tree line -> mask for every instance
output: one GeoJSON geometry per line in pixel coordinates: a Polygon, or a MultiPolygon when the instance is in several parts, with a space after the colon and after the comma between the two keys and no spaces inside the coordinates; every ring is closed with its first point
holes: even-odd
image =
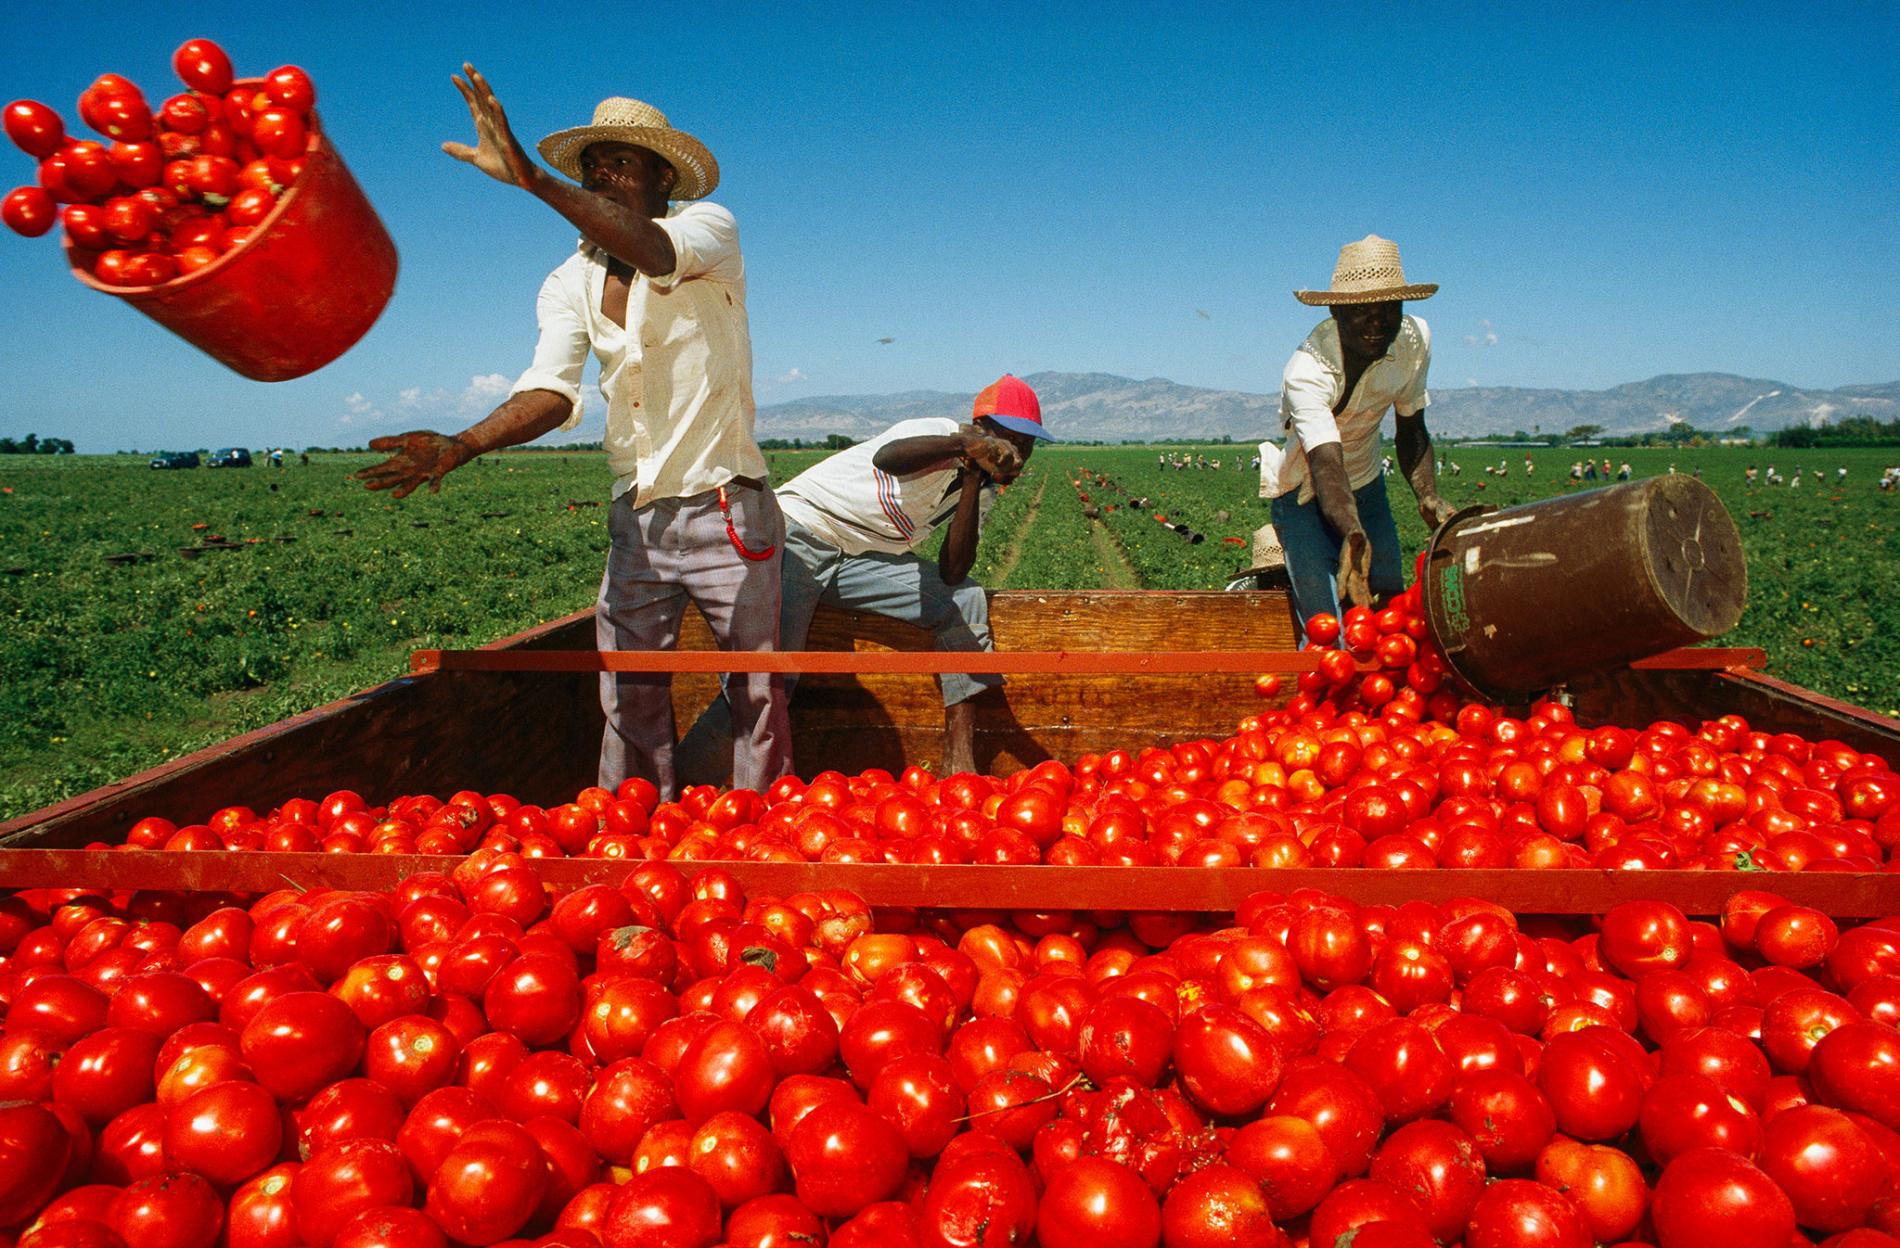
{"type": "Polygon", "coordinates": [[[22,440],[0,435],[0,454],[75,454],[75,444],[67,439],[52,437],[41,439],[36,433],[28,433],[22,440]]]}

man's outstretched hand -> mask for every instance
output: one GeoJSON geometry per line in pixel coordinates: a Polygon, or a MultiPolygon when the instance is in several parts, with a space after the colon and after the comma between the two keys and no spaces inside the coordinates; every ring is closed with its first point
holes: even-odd
{"type": "Polygon", "coordinates": [[[468,62],[463,68],[468,79],[452,75],[452,81],[468,104],[477,136],[476,147],[454,142],[443,142],[442,150],[456,159],[472,165],[499,181],[524,188],[531,184],[538,170],[512,132],[503,109],[487,80],[468,62]]]}
{"type": "Polygon", "coordinates": [[[475,457],[474,453],[460,441],[432,431],[413,431],[374,438],[369,443],[371,450],[395,452],[389,459],[353,474],[353,478],[361,481],[372,491],[393,490],[393,498],[401,500],[427,482],[431,493],[439,493],[442,479],[448,472],[475,457]]]}
{"type": "Polygon", "coordinates": [[[1369,580],[1371,552],[1369,540],[1363,531],[1354,531],[1348,534],[1342,546],[1336,577],[1336,593],[1342,609],[1353,605],[1371,605],[1373,601],[1369,580]]]}

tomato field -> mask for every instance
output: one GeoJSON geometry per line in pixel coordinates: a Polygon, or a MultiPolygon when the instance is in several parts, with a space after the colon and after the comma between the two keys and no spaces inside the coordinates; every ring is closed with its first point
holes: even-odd
{"type": "MultiPolygon", "coordinates": [[[[346,479],[370,456],[324,455],[280,469],[155,472],[133,457],[10,457],[0,467],[0,818],[20,813],[401,674],[411,648],[472,646],[585,607],[594,599],[605,543],[605,467],[597,453],[495,456],[455,473],[441,494],[393,502],[346,479]]],[[[1884,451],[1613,450],[1639,476],[1700,468],[1740,525],[1751,576],[1748,612],[1728,642],[1765,648],[1774,675],[1888,714],[1900,713],[1900,643],[1889,623],[1888,588],[1900,582],[1899,497],[1875,489],[1884,451]],[[1751,463],[1807,474],[1801,488],[1744,485],[1742,471],[1751,463]]],[[[1174,448],[1053,446],[1040,451],[991,512],[975,574],[992,588],[1218,588],[1248,563],[1250,533],[1267,518],[1242,446],[1177,448],[1221,466],[1172,470],[1156,462],[1174,448]]],[[[1508,504],[1566,492],[1571,451],[1535,451],[1536,475],[1525,477],[1522,450],[1451,448],[1463,471],[1443,481],[1450,502],[1508,504]],[[1511,473],[1501,478],[1480,471],[1503,457],[1511,473]]],[[[1393,501],[1409,553],[1425,537],[1403,482],[1392,480],[1393,501]]],[[[822,452],[771,452],[773,479],[786,480],[822,452]]]]}

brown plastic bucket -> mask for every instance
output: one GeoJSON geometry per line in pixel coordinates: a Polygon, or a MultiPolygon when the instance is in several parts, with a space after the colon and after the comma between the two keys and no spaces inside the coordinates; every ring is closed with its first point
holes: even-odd
{"type": "Polygon", "coordinates": [[[1713,490],[1694,478],[1672,474],[1500,510],[1468,509],[1447,520],[1432,537],[1424,574],[1424,604],[1430,631],[1454,670],[1479,692],[1510,702],[1581,675],[1722,635],[1739,621],[1746,599],[1747,578],[1738,529],[1713,490]]]}
{"type": "Polygon", "coordinates": [[[281,381],[308,374],[338,358],[369,330],[393,294],[398,266],[395,244],[345,164],[314,119],[303,171],[249,238],[202,269],[156,287],[107,286],[76,262],[72,272],[84,284],[120,299],[242,375],[259,381],[281,381]]]}

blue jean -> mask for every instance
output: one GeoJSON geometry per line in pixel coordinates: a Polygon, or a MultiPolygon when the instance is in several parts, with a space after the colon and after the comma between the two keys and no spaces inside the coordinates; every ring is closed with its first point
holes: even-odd
{"type": "MultiPolygon", "coordinates": [[[[1296,491],[1290,491],[1271,501],[1271,518],[1285,554],[1293,604],[1303,645],[1305,620],[1318,613],[1340,614],[1335,581],[1343,539],[1324,520],[1316,499],[1300,505],[1296,491]]],[[[1372,546],[1369,585],[1375,595],[1393,595],[1405,589],[1399,538],[1383,476],[1354,491],[1360,521],[1372,546]]]]}

